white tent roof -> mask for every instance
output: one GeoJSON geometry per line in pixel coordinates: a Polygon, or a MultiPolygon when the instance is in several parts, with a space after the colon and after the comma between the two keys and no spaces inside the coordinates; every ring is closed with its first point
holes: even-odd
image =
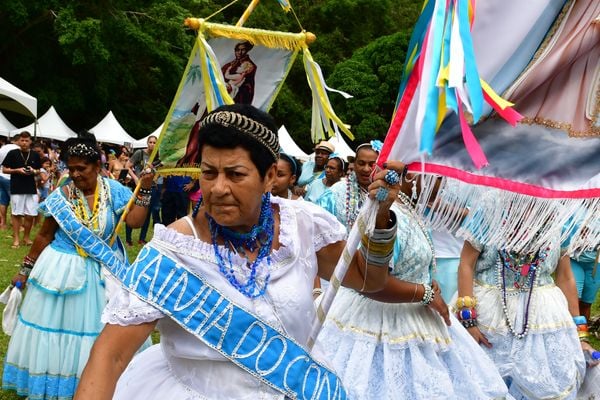
{"type": "Polygon", "coordinates": [[[96,140],[99,142],[122,145],[126,143],[133,144],[136,140],[129,135],[119,123],[112,112],[110,110],[107,115],[95,126],[88,130],[96,136],[96,140]]]}
{"type": "Polygon", "coordinates": [[[69,138],[78,136],[77,134],[66,125],[59,116],[53,106],[51,106],[46,113],[37,120],[37,127],[35,127],[35,122],[25,127],[11,131],[11,135],[19,133],[23,131],[29,131],[33,136],[34,132],[37,137],[53,139],[63,141],[67,140],[69,138]]]}
{"type": "Polygon", "coordinates": [[[335,135],[328,139],[329,143],[333,144],[335,148],[335,153],[339,154],[343,159],[347,160],[348,155],[349,156],[355,157],[356,153],[352,150],[342,137],[340,133],[340,135],[335,135]]]}
{"type": "Polygon", "coordinates": [[[158,138],[162,130],[164,123],[163,123],[154,131],[145,137],[142,138],[134,141],[132,147],[135,149],[142,148],[146,148],[147,146],[147,141],[150,136],[154,136],[158,138]]]}
{"type": "Polygon", "coordinates": [[[1,112],[0,114],[0,135],[5,136],[10,136],[11,131],[18,129],[11,123],[6,118],[1,112]]]}
{"type": "Polygon", "coordinates": [[[0,109],[3,109],[35,117],[37,116],[37,99],[16,87],[4,79],[0,78],[0,109]]]}
{"type": "Polygon", "coordinates": [[[308,161],[309,157],[294,141],[283,124],[278,131],[279,142],[281,151],[298,159],[302,161],[308,161]]]}

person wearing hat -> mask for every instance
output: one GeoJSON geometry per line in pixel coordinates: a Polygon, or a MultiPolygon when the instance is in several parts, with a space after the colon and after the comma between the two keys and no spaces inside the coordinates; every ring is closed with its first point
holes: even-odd
{"type": "Polygon", "coordinates": [[[329,159],[329,155],[335,151],[335,146],[324,139],[315,146],[314,153],[315,154],[314,161],[310,160],[303,165],[302,173],[298,181],[298,186],[303,187],[309,184],[319,177],[324,177],[324,168],[329,159]]]}

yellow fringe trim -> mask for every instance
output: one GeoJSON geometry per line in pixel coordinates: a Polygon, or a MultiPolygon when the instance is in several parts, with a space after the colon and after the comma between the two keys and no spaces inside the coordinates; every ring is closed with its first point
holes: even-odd
{"type": "Polygon", "coordinates": [[[309,32],[294,33],[274,31],[220,24],[206,22],[205,20],[196,18],[189,18],[185,20],[186,26],[199,31],[209,36],[218,37],[224,37],[239,40],[246,40],[256,45],[257,44],[269,48],[286,49],[292,51],[296,51],[301,50],[303,46],[311,43],[316,39],[315,35],[309,32]]]}
{"type": "Polygon", "coordinates": [[[184,167],[162,168],[157,170],[157,174],[161,176],[189,176],[195,179],[199,179],[202,173],[200,167],[188,166],[184,167]]]}

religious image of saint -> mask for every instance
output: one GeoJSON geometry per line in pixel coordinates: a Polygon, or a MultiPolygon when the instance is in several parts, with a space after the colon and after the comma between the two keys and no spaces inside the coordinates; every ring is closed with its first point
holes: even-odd
{"type": "Polygon", "coordinates": [[[221,69],[224,76],[228,91],[235,103],[251,104],[254,98],[255,80],[255,76],[257,68],[256,64],[252,61],[248,53],[253,48],[253,44],[247,41],[237,43],[234,49],[235,59],[223,65],[221,69]]]}

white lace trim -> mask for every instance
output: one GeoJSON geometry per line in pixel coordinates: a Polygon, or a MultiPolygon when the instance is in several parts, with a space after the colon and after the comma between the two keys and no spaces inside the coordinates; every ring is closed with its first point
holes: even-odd
{"type": "Polygon", "coordinates": [[[163,313],[149,305],[137,307],[129,307],[113,309],[105,308],[101,317],[101,321],[106,324],[118,325],[122,326],[137,325],[157,320],[163,317],[163,313]]]}
{"type": "MultiPolygon", "coordinates": [[[[154,237],[151,241],[159,244],[159,246],[177,253],[214,264],[217,263],[212,244],[174,230],[161,225],[155,225],[154,237]]],[[[293,235],[297,233],[297,223],[292,206],[279,198],[273,197],[272,202],[279,205],[280,225],[279,230],[279,239],[280,247],[271,253],[271,263],[270,270],[274,271],[286,265],[286,261],[293,256],[294,248],[293,235]]],[[[244,265],[243,260],[239,258],[239,262],[234,264],[234,269],[244,265]]],[[[218,246],[221,252],[230,252],[230,248],[223,246],[218,246]]],[[[233,259],[235,260],[238,256],[234,254],[233,259]]],[[[240,267],[239,271],[246,271],[240,267]]]]}

